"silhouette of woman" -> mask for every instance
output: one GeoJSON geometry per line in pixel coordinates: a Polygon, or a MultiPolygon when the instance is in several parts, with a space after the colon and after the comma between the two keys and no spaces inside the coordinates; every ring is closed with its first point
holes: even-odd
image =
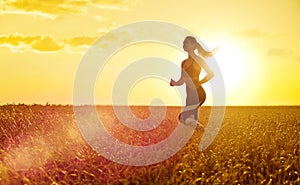
{"type": "Polygon", "coordinates": [[[178,116],[181,123],[188,124],[197,124],[202,127],[204,126],[198,121],[198,111],[200,107],[205,101],[206,97],[206,93],[201,85],[209,80],[215,75],[203,59],[199,56],[200,55],[205,58],[212,56],[216,52],[217,48],[216,48],[211,51],[207,51],[197,42],[196,38],[191,36],[187,36],[183,43],[183,48],[188,54],[188,58],[182,62],[181,67],[181,76],[179,80],[175,82],[172,78],[169,86],[179,86],[185,83],[186,85],[186,106],[182,113],[178,116]],[[202,68],[206,71],[206,75],[204,78],[199,81],[199,76],[202,68]],[[196,48],[199,54],[198,56],[195,52],[196,48]]]}

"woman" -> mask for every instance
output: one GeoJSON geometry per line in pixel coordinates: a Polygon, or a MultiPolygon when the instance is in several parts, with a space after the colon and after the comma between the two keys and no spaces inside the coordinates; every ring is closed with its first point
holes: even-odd
{"type": "Polygon", "coordinates": [[[186,93],[187,93],[185,110],[179,115],[179,120],[186,124],[198,124],[203,127],[198,121],[198,111],[200,107],[204,102],[206,98],[206,93],[201,85],[206,82],[210,80],[214,75],[212,71],[202,58],[195,53],[195,49],[197,49],[199,54],[203,57],[210,57],[216,52],[217,48],[209,52],[204,50],[202,46],[197,42],[196,38],[191,36],[187,36],[183,43],[183,48],[188,54],[188,58],[182,62],[181,69],[181,76],[179,80],[175,82],[172,78],[169,85],[174,86],[179,86],[185,83],[186,85],[186,93]],[[206,76],[199,81],[199,76],[202,68],[206,71],[206,76]]]}

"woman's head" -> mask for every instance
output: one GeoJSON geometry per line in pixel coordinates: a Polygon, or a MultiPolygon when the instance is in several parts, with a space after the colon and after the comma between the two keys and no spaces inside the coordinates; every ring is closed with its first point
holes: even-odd
{"type": "Polygon", "coordinates": [[[184,40],[183,45],[183,49],[188,52],[193,51],[197,48],[198,43],[195,37],[191,36],[187,36],[184,40]]]}

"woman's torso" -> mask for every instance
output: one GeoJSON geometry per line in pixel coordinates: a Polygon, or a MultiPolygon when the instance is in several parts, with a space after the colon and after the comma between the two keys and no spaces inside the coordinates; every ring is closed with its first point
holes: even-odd
{"type": "Polygon", "coordinates": [[[199,65],[193,58],[189,57],[189,58],[183,61],[182,63],[182,67],[185,72],[184,77],[185,75],[185,81],[187,85],[192,85],[190,81],[187,77],[189,77],[194,85],[198,84],[199,82],[199,76],[201,71],[201,67],[199,65]],[[189,76],[186,76],[187,75],[189,76]]]}

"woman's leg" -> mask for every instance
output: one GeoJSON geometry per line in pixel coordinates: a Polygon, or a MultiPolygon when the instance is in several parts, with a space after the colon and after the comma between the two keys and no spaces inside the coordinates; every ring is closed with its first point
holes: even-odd
{"type": "Polygon", "coordinates": [[[195,120],[198,120],[198,112],[200,107],[204,102],[206,98],[206,95],[204,90],[201,86],[196,90],[197,89],[187,87],[186,90],[187,94],[186,103],[186,107],[189,106],[194,105],[198,105],[192,110],[182,112],[179,116],[179,120],[182,122],[184,122],[188,117],[193,116],[195,120]]]}
{"type": "MultiPolygon", "coordinates": [[[[186,107],[196,104],[198,101],[197,102],[197,97],[195,91],[196,93],[195,89],[191,88],[190,89],[187,85],[186,87],[186,107]]],[[[179,119],[181,122],[185,122],[186,119],[192,115],[194,110],[190,110],[188,111],[184,111],[179,115],[179,119]]]]}
{"type": "Polygon", "coordinates": [[[206,94],[202,86],[199,86],[197,90],[199,105],[194,111],[193,113],[195,120],[196,120],[200,119],[198,118],[199,116],[198,117],[199,113],[199,109],[204,102],[205,102],[206,98],[206,94]]]}

